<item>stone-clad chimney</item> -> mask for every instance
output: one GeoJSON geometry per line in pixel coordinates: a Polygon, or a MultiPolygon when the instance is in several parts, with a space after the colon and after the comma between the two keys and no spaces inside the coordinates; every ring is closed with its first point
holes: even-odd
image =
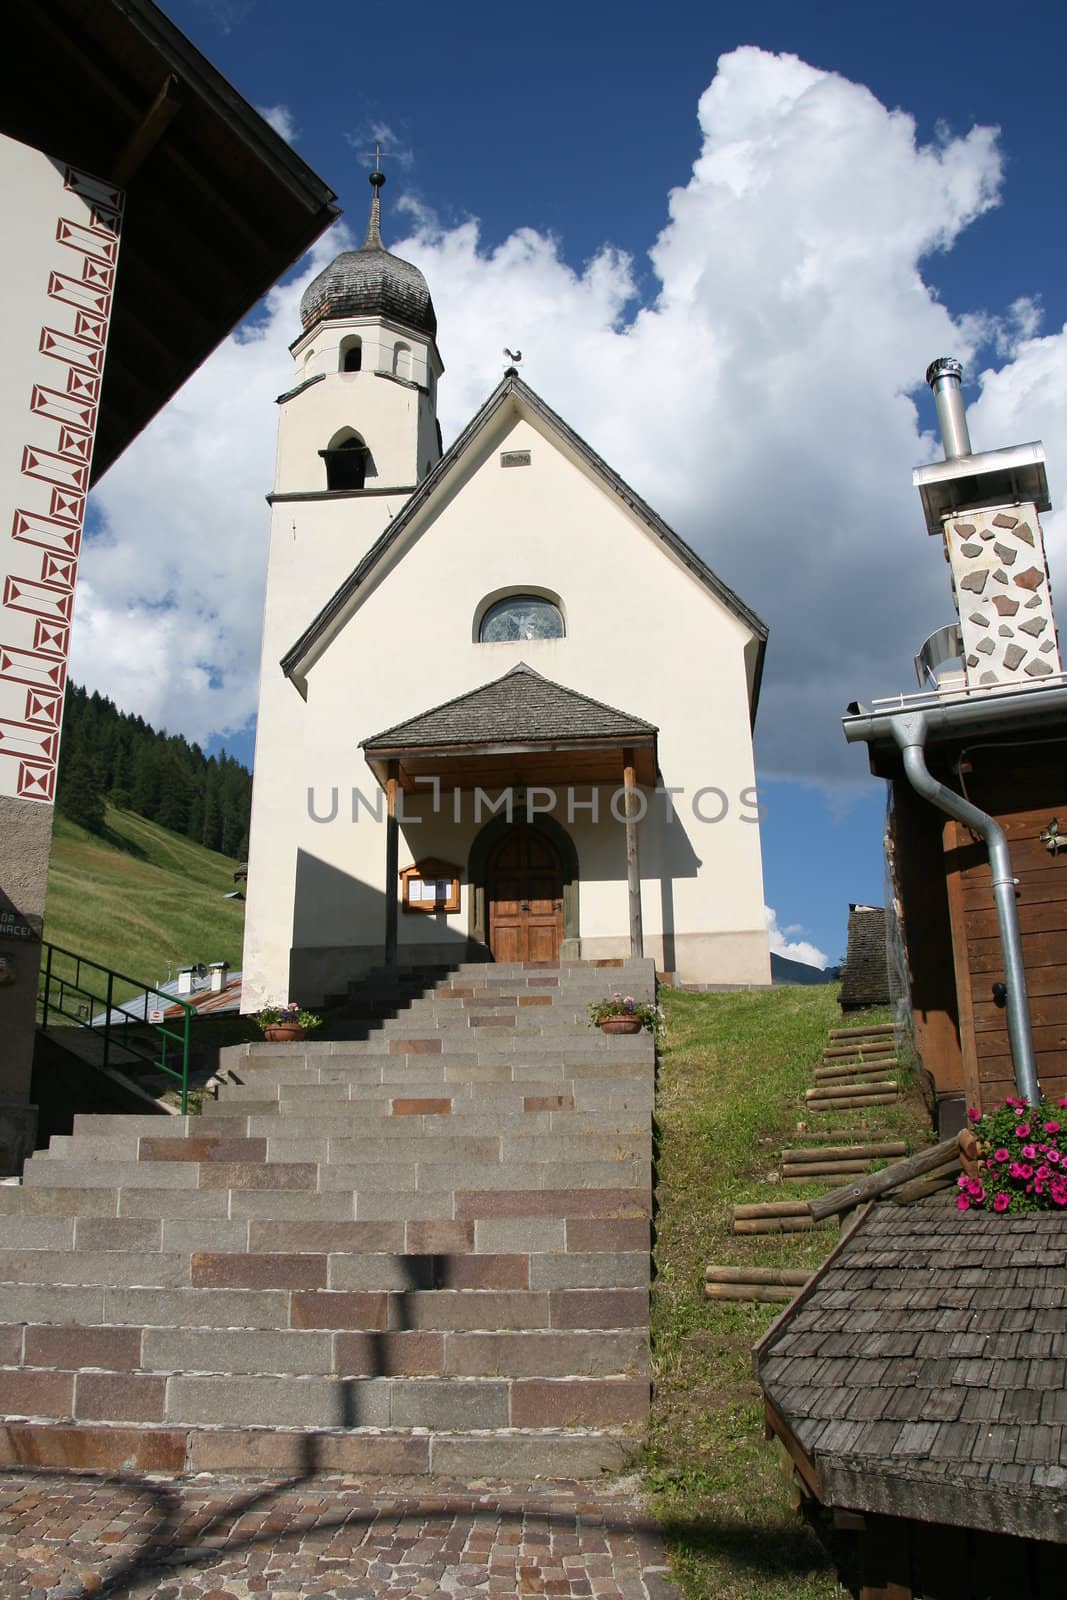
{"type": "Polygon", "coordinates": [[[914,482],[922,500],[928,531],[943,536],[959,618],[966,688],[1033,687],[1062,672],[1039,512],[1050,509],[1043,448],[1037,443],[972,454],[961,390],[961,365],[949,357],[933,361],[925,376],[934,392],[946,460],[915,471],[914,482]]]}

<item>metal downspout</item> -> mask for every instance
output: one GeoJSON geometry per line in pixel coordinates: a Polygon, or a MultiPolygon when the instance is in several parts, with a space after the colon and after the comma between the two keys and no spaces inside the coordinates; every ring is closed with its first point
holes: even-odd
{"type": "Polygon", "coordinates": [[[1037,1105],[1041,1100],[1033,1049],[1026,984],[1015,895],[1015,881],[1006,836],[995,819],[934,778],[926,766],[924,748],[928,725],[922,711],[890,717],[889,722],[894,740],[902,752],[905,773],[914,790],[951,817],[979,833],[988,847],[1006,982],[1007,1027],[1018,1093],[1029,1105],[1037,1105]]]}

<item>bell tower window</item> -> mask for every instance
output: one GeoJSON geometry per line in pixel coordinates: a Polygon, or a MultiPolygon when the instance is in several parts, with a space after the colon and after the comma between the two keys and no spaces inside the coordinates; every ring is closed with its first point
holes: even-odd
{"type": "Polygon", "coordinates": [[[350,434],[319,453],[326,465],[327,485],[328,490],[357,490],[364,489],[368,454],[366,445],[358,435],[350,434]]]}
{"type": "Polygon", "coordinates": [[[346,339],[342,343],[340,351],[341,360],[340,364],[341,370],[346,373],[359,372],[362,368],[362,341],[357,335],[346,339]]]}

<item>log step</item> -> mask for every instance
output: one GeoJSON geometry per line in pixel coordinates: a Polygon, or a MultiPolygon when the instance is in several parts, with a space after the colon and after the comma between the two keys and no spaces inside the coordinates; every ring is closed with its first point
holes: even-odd
{"type": "Polygon", "coordinates": [[[905,1156],[908,1152],[905,1141],[884,1141],[873,1143],[827,1145],[820,1147],[784,1148],[781,1153],[783,1165],[794,1165],[802,1163],[831,1161],[892,1159],[905,1156]]]}
{"type": "Polygon", "coordinates": [[[891,1043],[885,1040],[876,1040],[867,1044],[828,1046],[822,1051],[822,1060],[826,1062],[852,1058],[866,1058],[895,1052],[891,1043]]]}
{"type": "Polygon", "coordinates": [[[899,1062],[894,1056],[870,1061],[815,1067],[814,1075],[816,1082],[835,1081],[845,1080],[851,1077],[867,1077],[895,1070],[899,1067],[899,1062]]]}
{"type": "Polygon", "coordinates": [[[811,1231],[826,1225],[815,1221],[809,1216],[796,1215],[773,1218],[742,1220],[734,1219],[733,1232],[737,1235],[769,1235],[811,1231]]]}
{"type": "Polygon", "coordinates": [[[876,1094],[887,1094],[896,1095],[898,1085],[892,1080],[875,1080],[870,1082],[853,1085],[843,1084],[826,1085],[805,1091],[805,1099],[809,1104],[818,1103],[829,1097],[845,1100],[857,1099],[876,1094]]]}
{"type": "Polygon", "coordinates": [[[793,1166],[782,1166],[782,1179],[786,1182],[818,1182],[825,1183],[828,1178],[841,1177],[846,1179],[869,1170],[871,1162],[862,1159],[853,1161],[847,1160],[823,1163],[804,1163],[793,1166]]]}
{"type": "Polygon", "coordinates": [[[853,1099],[834,1098],[830,1099],[821,1099],[810,1102],[811,1109],[820,1111],[864,1109],[875,1106],[894,1104],[900,1099],[894,1087],[894,1092],[874,1094],[853,1099]]]}
{"type": "Polygon", "coordinates": [[[734,1220],[742,1220],[809,1215],[806,1202],[792,1201],[740,1204],[734,1207],[734,1220]]]}
{"type": "Polygon", "coordinates": [[[743,1284],[711,1282],[705,1284],[705,1299],[722,1301],[791,1302],[799,1291],[794,1287],[766,1284],[743,1284]]]}
{"type": "Polygon", "coordinates": [[[723,1266],[707,1265],[705,1272],[705,1282],[712,1283],[760,1284],[802,1288],[809,1280],[812,1275],[811,1269],[794,1269],[774,1267],[744,1266],[723,1266]]]}
{"type": "Polygon", "coordinates": [[[846,1040],[873,1037],[883,1037],[895,1035],[895,1024],[890,1024],[871,1025],[864,1027],[838,1028],[829,1030],[828,1036],[831,1041],[846,1040]]]}

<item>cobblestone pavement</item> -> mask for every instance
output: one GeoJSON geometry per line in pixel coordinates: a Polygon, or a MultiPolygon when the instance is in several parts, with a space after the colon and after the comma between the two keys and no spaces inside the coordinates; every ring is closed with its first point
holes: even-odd
{"type": "Polygon", "coordinates": [[[281,1600],[521,1600],[536,1596],[599,1600],[676,1600],[659,1534],[644,1513],[633,1479],[602,1487],[577,1484],[456,1484],[407,1480],[370,1485],[342,1479],[270,1481],[215,1477],[186,1480],[48,1472],[0,1471],[0,1594],[7,1600],[281,1600]]]}

